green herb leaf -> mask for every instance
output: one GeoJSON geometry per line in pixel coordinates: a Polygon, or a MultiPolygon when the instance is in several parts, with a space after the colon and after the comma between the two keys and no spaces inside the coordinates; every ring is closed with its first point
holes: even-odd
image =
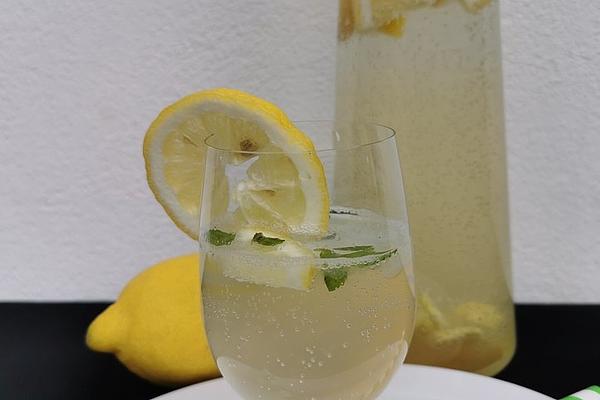
{"type": "Polygon", "coordinates": [[[374,255],[382,254],[386,252],[375,252],[372,246],[367,247],[360,250],[349,252],[342,252],[329,249],[319,249],[319,258],[355,258],[374,255]]]}
{"type": "MultiPolygon", "coordinates": [[[[332,269],[324,269],[323,271],[325,284],[330,292],[335,290],[344,285],[348,275],[348,269],[352,267],[367,267],[376,265],[398,253],[398,249],[393,249],[382,251],[375,251],[374,246],[370,245],[364,246],[359,246],[341,247],[332,249],[322,248],[317,248],[313,250],[319,253],[319,257],[327,259],[330,258],[355,258],[369,256],[377,256],[363,262],[359,262],[350,266],[332,269]]],[[[322,266],[327,267],[327,263],[322,266]]]]}
{"type": "Polygon", "coordinates": [[[342,247],[334,248],[334,250],[343,251],[356,251],[367,250],[374,251],[374,246],[370,245],[360,245],[362,246],[358,246],[342,247]]]}
{"type": "Polygon", "coordinates": [[[336,258],[338,253],[330,249],[322,248],[320,248],[315,250],[319,251],[319,257],[322,258],[336,258]]]}
{"type": "Polygon", "coordinates": [[[357,216],[360,215],[356,212],[352,211],[342,210],[330,209],[329,213],[335,215],[346,215],[357,216]]]}
{"type": "Polygon", "coordinates": [[[358,267],[366,267],[376,265],[389,258],[396,254],[398,250],[396,249],[392,249],[394,250],[390,250],[382,252],[378,252],[378,257],[372,260],[362,263],[355,265],[358,267]]]}
{"type": "Polygon", "coordinates": [[[324,281],[327,287],[330,292],[335,290],[344,285],[348,275],[347,268],[336,268],[334,269],[327,269],[323,271],[324,275],[324,281]]]}
{"type": "Polygon", "coordinates": [[[207,237],[207,241],[211,244],[215,246],[219,246],[228,245],[235,239],[236,235],[235,233],[231,233],[225,232],[215,228],[208,230],[207,237]]]}
{"type": "Polygon", "coordinates": [[[283,243],[285,240],[273,237],[270,237],[264,236],[260,231],[253,236],[252,241],[253,242],[257,243],[264,246],[274,246],[283,243]]]}

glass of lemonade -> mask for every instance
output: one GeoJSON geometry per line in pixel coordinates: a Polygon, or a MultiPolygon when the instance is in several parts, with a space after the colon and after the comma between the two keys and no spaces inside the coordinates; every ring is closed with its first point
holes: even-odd
{"type": "Polygon", "coordinates": [[[352,125],[353,132],[335,132],[332,122],[307,122],[295,124],[315,145],[310,154],[285,152],[275,144],[264,151],[234,148],[218,138],[218,131],[206,140],[206,166],[200,218],[200,244],[203,255],[202,297],[205,326],[212,352],[225,379],[245,399],[375,399],[406,355],[414,324],[415,310],[411,247],[402,179],[394,132],[389,128],[372,124],[352,125]],[[314,178],[297,170],[293,165],[299,165],[308,159],[322,167],[324,181],[320,184],[327,197],[325,213],[327,229],[319,235],[310,222],[297,223],[296,215],[313,213],[320,193],[291,189],[314,178]]]}

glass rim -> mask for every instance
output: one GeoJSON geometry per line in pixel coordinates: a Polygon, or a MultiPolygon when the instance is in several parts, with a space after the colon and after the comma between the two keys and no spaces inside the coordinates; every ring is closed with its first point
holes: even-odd
{"type": "Polygon", "coordinates": [[[331,146],[320,148],[315,145],[310,135],[305,133],[301,126],[311,124],[331,124],[330,129],[330,133],[335,135],[339,141],[339,130],[333,126],[334,120],[300,120],[291,122],[293,126],[308,137],[316,150],[298,151],[260,151],[240,150],[220,147],[208,142],[219,134],[213,132],[207,136],[203,142],[206,147],[214,151],[225,153],[245,155],[267,155],[290,154],[317,153],[317,154],[333,152],[343,152],[355,150],[372,146],[394,139],[396,136],[396,130],[389,126],[380,123],[364,122],[357,125],[373,127],[377,129],[382,129],[386,134],[376,137],[366,139],[357,143],[352,143],[347,145],[343,145],[339,147],[331,146]]]}

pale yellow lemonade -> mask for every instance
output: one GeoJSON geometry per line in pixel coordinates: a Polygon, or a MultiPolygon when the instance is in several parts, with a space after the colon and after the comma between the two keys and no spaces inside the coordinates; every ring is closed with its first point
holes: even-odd
{"type": "Polygon", "coordinates": [[[398,148],[403,167],[414,250],[419,303],[416,330],[408,361],[494,374],[507,364],[514,352],[515,344],[513,307],[511,299],[507,215],[506,177],[500,51],[497,1],[479,0],[341,0],[337,62],[337,90],[336,119],[342,130],[361,121],[376,121],[396,128],[398,148]]]}
{"type": "Polygon", "coordinates": [[[408,229],[399,223],[391,224],[369,211],[344,209],[330,215],[330,235],[320,240],[302,244],[311,249],[309,255],[294,256],[292,252],[284,252],[276,246],[236,244],[237,238],[227,245],[206,243],[207,252],[204,260],[203,289],[204,317],[210,345],[220,370],[234,388],[247,399],[374,399],[406,355],[414,321],[414,294],[409,266],[411,262],[408,229]],[[272,287],[267,278],[276,271],[300,269],[314,265],[309,288],[272,287]],[[343,255],[366,250],[366,256],[347,258],[343,255]],[[335,281],[339,272],[347,275],[343,286],[335,281]],[[333,282],[324,280],[325,273],[333,276],[333,282]],[[253,279],[266,280],[264,284],[248,282],[253,279]]]}

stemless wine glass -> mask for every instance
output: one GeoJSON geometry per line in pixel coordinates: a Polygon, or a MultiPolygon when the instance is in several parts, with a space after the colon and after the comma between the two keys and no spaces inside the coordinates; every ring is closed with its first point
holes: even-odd
{"type": "Polygon", "coordinates": [[[316,151],[309,154],[285,153],[272,146],[269,151],[255,152],[235,150],[219,140],[219,131],[207,139],[206,166],[200,220],[200,244],[203,255],[202,296],[207,337],[218,366],[225,379],[245,399],[374,399],[386,385],[396,368],[404,360],[414,325],[414,294],[411,247],[400,166],[393,129],[377,125],[353,126],[354,132],[336,132],[331,121],[296,123],[314,143],[316,151]],[[329,232],[318,236],[285,230],[277,217],[288,215],[291,220],[301,213],[310,213],[319,194],[288,190],[283,199],[276,199],[278,189],[292,187],[307,175],[291,166],[289,159],[319,159],[324,168],[329,199],[329,232]]]}

